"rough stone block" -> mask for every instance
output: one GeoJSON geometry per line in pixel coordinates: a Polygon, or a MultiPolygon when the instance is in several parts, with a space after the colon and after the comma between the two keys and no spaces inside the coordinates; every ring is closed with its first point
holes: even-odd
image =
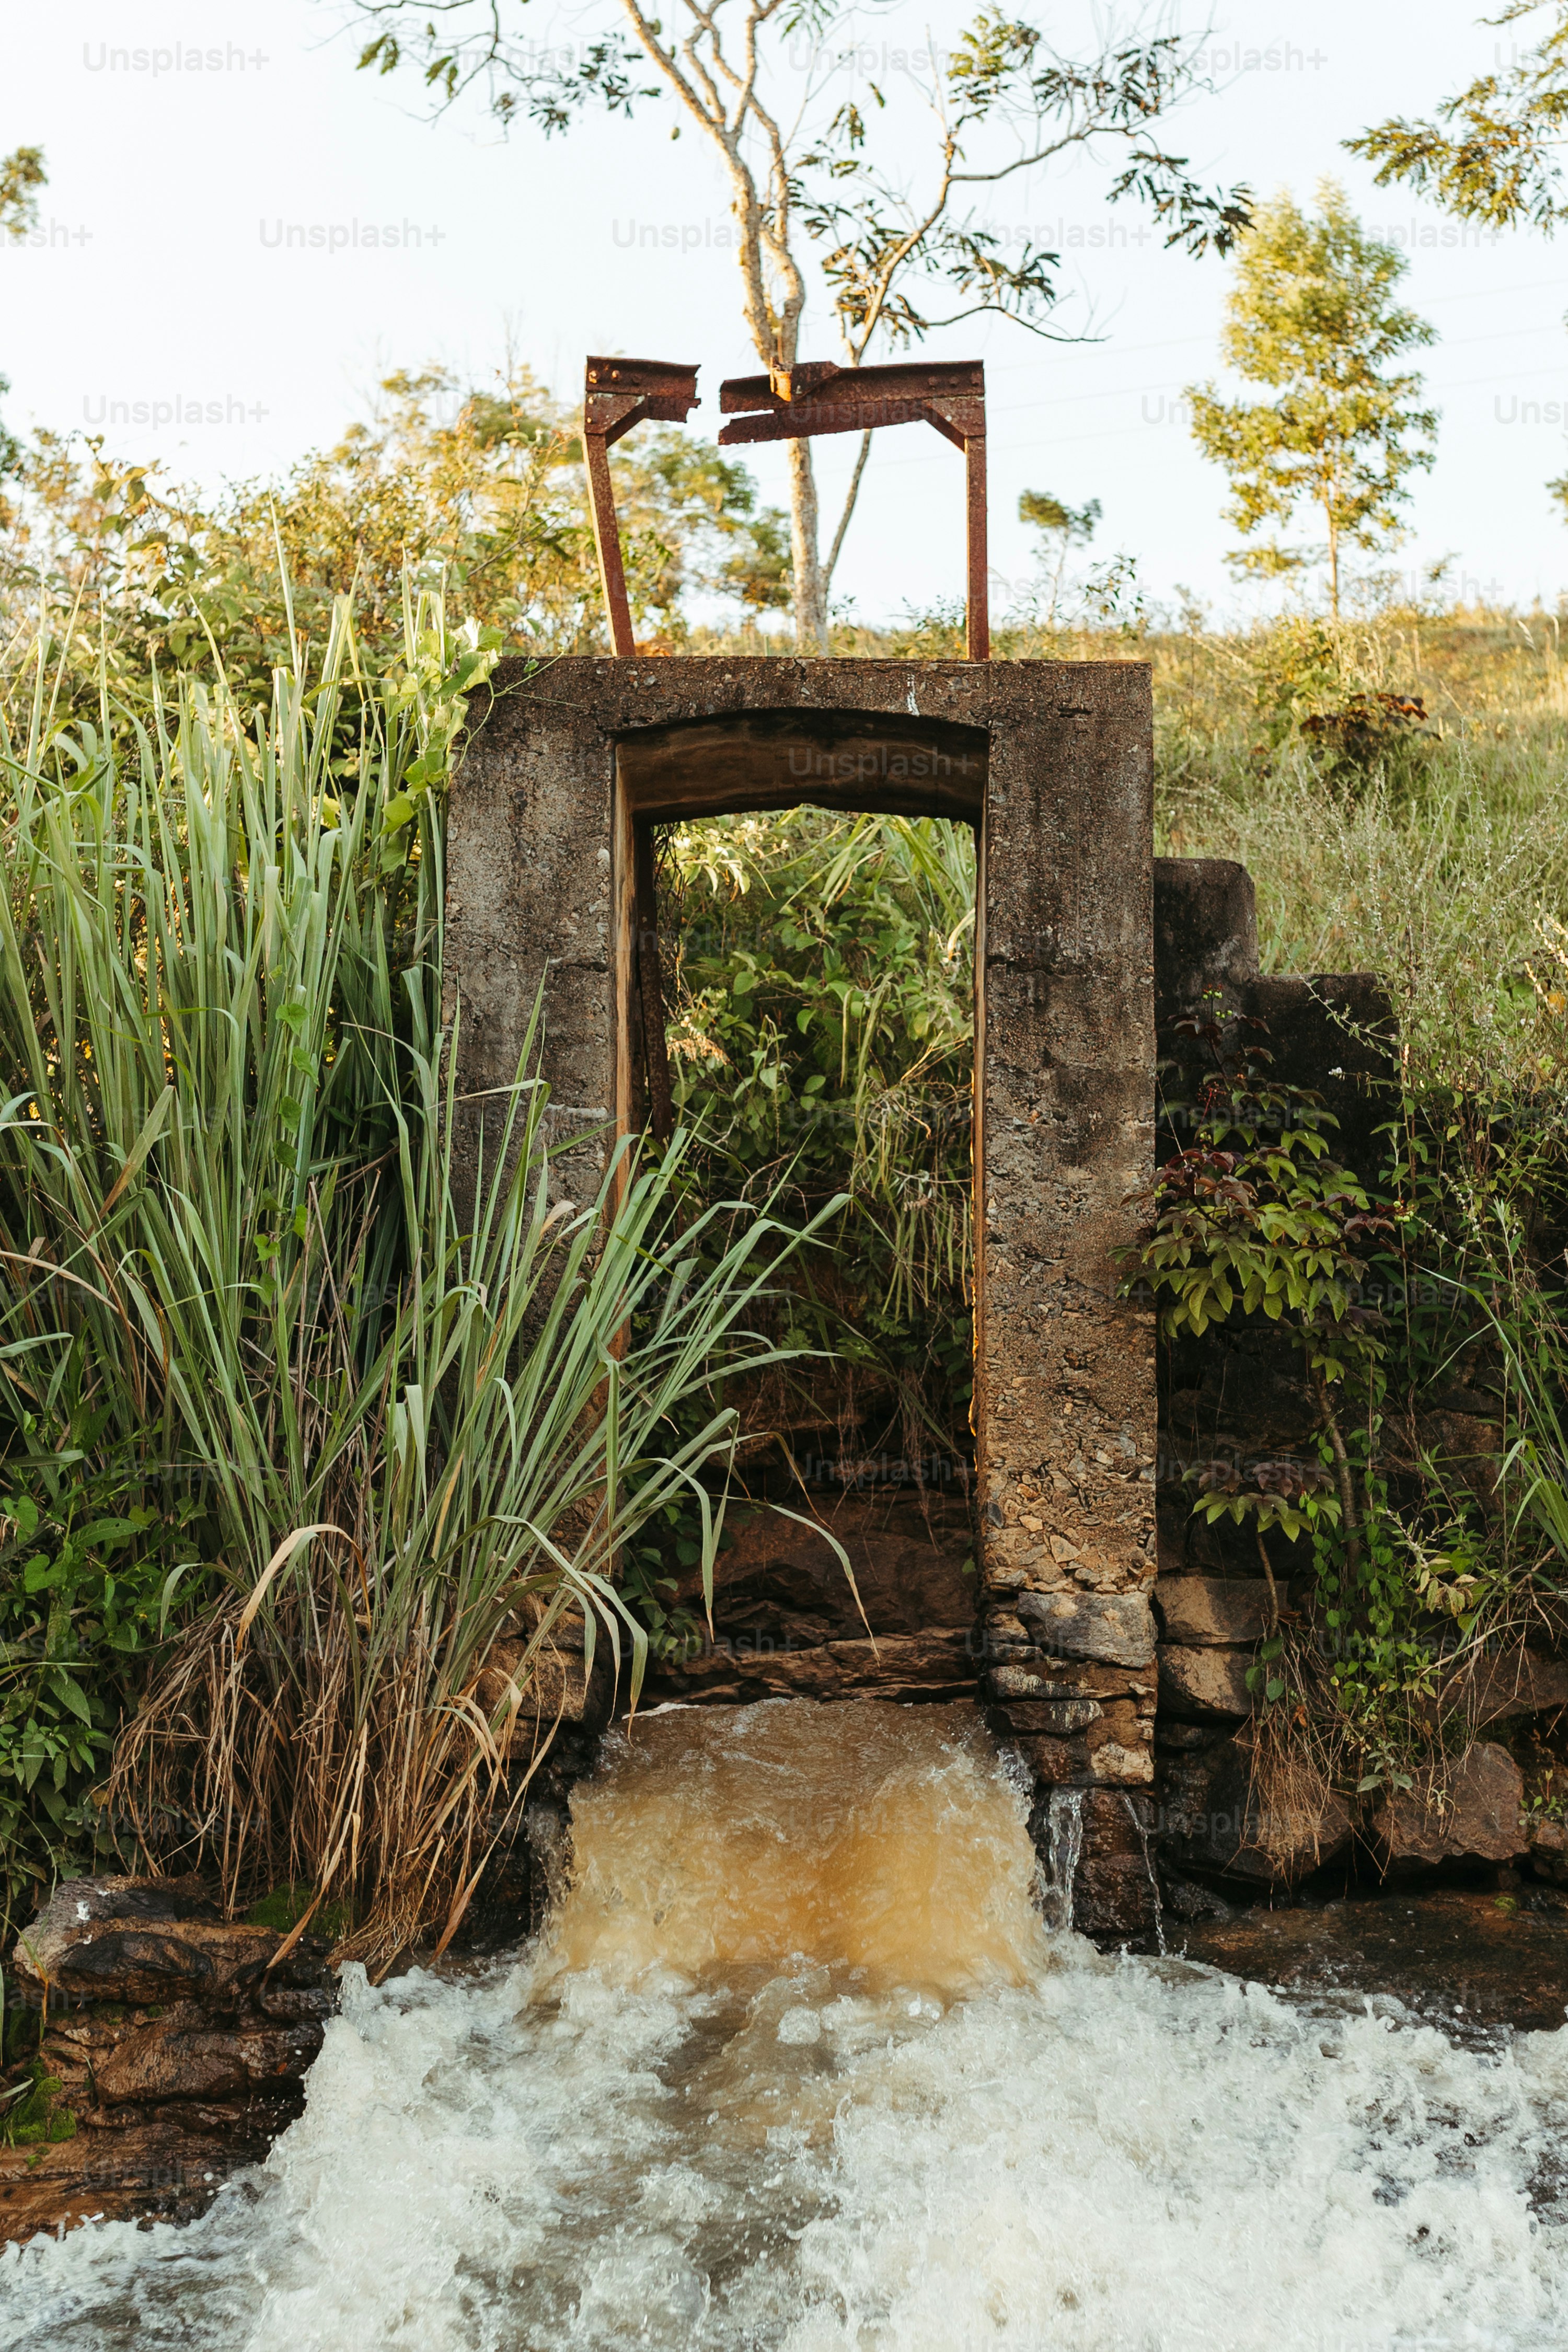
{"type": "Polygon", "coordinates": [[[1236,1740],[1226,1739],[1204,1753],[1173,1759],[1166,1770],[1160,1824],[1164,1855],[1177,1870],[1215,1873],[1269,1889],[1288,1889],[1343,1851],[1355,1831],[1356,1816],[1348,1801],[1304,1765],[1280,1785],[1257,1786],[1249,1755],[1236,1740]]]}
{"type": "Polygon", "coordinates": [[[1253,1643],[1263,1639],[1268,1629],[1269,1591],[1263,1580],[1181,1575],[1161,1577],[1152,1589],[1152,1601],[1165,1642],[1189,1646],[1253,1643]]]}
{"type": "Polygon", "coordinates": [[[1080,1801],[1081,1846],[1073,1888],[1073,1921],[1081,1932],[1109,1940],[1128,1941],[1152,1948],[1157,1936],[1158,1895],[1149,1836],[1150,1800],[1143,1794],[1104,1788],[1084,1790],[1080,1801]]]}
{"type": "Polygon", "coordinates": [[[1252,1713],[1255,1702],[1246,1678],[1257,1654],[1252,1648],[1189,1647],[1162,1643],[1158,1654],[1160,1704],[1175,1716],[1194,1719],[1242,1717],[1252,1713]]]}
{"type": "MultiPolygon", "coordinates": [[[[53,2000],[147,2004],[194,1999],[211,2003],[236,1998],[258,1985],[283,1937],[270,1929],[222,1920],[200,1880],[159,1882],[107,1877],[62,1882],[41,1914],[18,1932],[11,1965],[24,1984],[40,1990],[47,1981],[53,2000]]],[[[284,1962],[285,1981],[309,1983],[320,1978],[321,1942],[306,1939],[284,1962]]]]}
{"type": "Polygon", "coordinates": [[[21,1929],[7,1960],[9,1990],[41,2012],[40,2063],[79,2126],[70,2141],[0,2152],[0,2237],[20,2240],[95,2217],[187,2220],[203,2210],[237,2166],[255,2164],[303,2105],[302,2082],[338,1998],[325,1979],[323,1942],[306,1937],[279,1960],[282,1937],[273,1930],[222,1920],[210,1890],[197,1878],[155,1881],[117,1876],[64,1882],[35,1919],[21,1929]]]}
{"type": "Polygon", "coordinates": [[[703,1651],[679,1670],[659,1675],[648,1695],[656,1699],[670,1694],[688,1703],[734,1704],[779,1696],[800,1696],[824,1701],[868,1697],[958,1700],[973,1695],[974,1664],[970,1635],[956,1629],[934,1628],[924,1633],[812,1643],[799,1648],[750,1643],[743,1637],[703,1651]]]}
{"type": "Polygon", "coordinates": [[[225,2101],[246,2098],[302,2077],[321,2048],[324,2029],[313,2021],[267,2029],[237,2030],[161,2020],[132,2032],[101,2057],[93,2071],[99,2098],[108,2106],[134,2104],[156,2105],[174,2100],[225,2101]]]}
{"type": "Polygon", "coordinates": [[[1374,1808],[1370,1827],[1385,1864],[1436,1864],[1452,1858],[1507,1861],[1527,1850],[1531,1840],[1521,1817],[1522,1779],[1518,1766],[1505,1749],[1492,1743],[1473,1743],[1457,1763],[1424,1778],[1413,1790],[1384,1797],[1374,1808]]]}
{"type": "Polygon", "coordinates": [[[1083,1731],[1102,1718],[1105,1709],[1094,1699],[1061,1699],[1018,1697],[1005,1693],[1006,1705],[994,1712],[994,1719],[1004,1718],[1010,1730],[1018,1733],[1048,1733],[1058,1737],[1067,1737],[1083,1731]]]}
{"type": "Polygon", "coordinates": [[[1479,1726],[1568,1706],[1568,1657],[1542,1655],[1517,1645],[1477,1663],[1467,1677],[1468,1688],[1460,1701],[1468,1718],[1479,1726]]]}
{"type": "Polygon", "coordinates": [[[1155,860],[1153,882],[1157,1024],[1163,1041],[1169,1041],[1172,1023],[1212,988],[1220,988],[1235,1011],[1267,1023],[1275,1076],[1318,1090],[1339,1122],[1337,1147],[1365,1179],[1373,1179],[1383,1152],[1375,1130],[1387,1115],[1384,1087],[1393,1072],[1388,1040],[1393,1027],[1389,1001],[1378,980],[1369,975],[1258,974],[1254,891],[1246,869],[1224,860],[1155,860]]]}
{"type": "Polygon", "coordinates": [[[1259,967],[1254,880],[1242,865],[1228,860],[1157,858],[1153,864],[1153,896],[1157,1011],[1161,1025],[1198,1002],[1208,990],[1255,979],[1259,967]]]}
{"type": "Polygon", "coordinates": [[[1037,1644],[1064,1657],[1117,1664],[1131,1667],[1152,1665],[1155,1654],[1155,1626],[1148,1601],[1142,1593],[1106,1594],[1024,1591],[1016,1597],[1015,1613],[1030,1629],[1037,1644]]]}
{"type": "Polygon", "coordinates": [[[1075,1660],[1027,1649],[994,1664],[985,1675],[985,1696],[999,1700],[1043,1699],[1051,1701],[1133,1699],[1140,1712],[1152,1717],[1158,1687],[1152,1670],[1075,1660]]]}
{"type": "Polygon", "coordinates": [[[1396,1072],[1390,1043],[1394,1025],[1389,998],[1380,980],[1369,974],[1301,976],[1272,973],[1252,982],[1246,991],[1243,1008],[1251,1018],[1266,1021],[1274,1076],[1320,1091],[1326,1109],[1335,1117],[1334,1149],[1367,1182],[1374,1182],[1385,1151],[1378,1131],[1389,1115],[1388,1086],[1396,1072]]]}
{"type": "Polygon", "coordinates": [[[597,1640],[592,1673],[586,1672],[584,1651],[552,1644],[542,1648],[524,1669],[525,1643],[502,1637],[492,1644],[476,1685],[475,1698],[488,1718],[510,1720],[506,1752],[514,1757],[530,1757],[555,1725],[601,1731],[609,1720],[615,1696],[615,1673],[607,1640],[597,1640]]]}
{"type": "Polygon", "coordinates": [[[1133,1703],[1115,1700],[1101,1707],[1098,1717],[1081,1731],[1063,1734],[1051,1729],[1048,1717],[1034,1702],[990,1707],[987,1717],[996,1737],[1017,1749],[1039,1782],[1049,1787],[1088,1787],[1100,1783],[1137,1788],[1152,1786],[1154,1775],[1152,1718],[1140,1716],[1133,1703]]]}

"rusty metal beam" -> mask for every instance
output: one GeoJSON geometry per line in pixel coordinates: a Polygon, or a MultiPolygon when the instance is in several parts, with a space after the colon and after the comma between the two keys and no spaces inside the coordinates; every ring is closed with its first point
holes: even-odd
{"type": "Polygon", "coordinates": [[[926,404],[921,401],[886,399],[858,403],[814,401],[763,414],[745,415],[721,429],[721,445],[731,446],[879,428],[905,423],[931,421],[926,404]]]}
{"type": "Polygon", "coordinates": [[[848,369],[820,362],[770,371],[768,374],[727,380],[721,385],[720,409],[735,419],[720,431],[720,446],[736,446],[837,433],[863,432],[913,422],[929,423],[965,456],[967,656],[973,660],[989,659],[984,383],[983,363],[921,362],[848,369]]]}
{"type": "Polygon", "coordinates": [[[607,459],[608,447],[645,419],[682,423],[698,404],[695,365],[590,355],[586,361],[584,407],[584,447],[602,588],[615,655],[625,657],[636,653],[613,487],[607,459]]]}
{"type": "Polygon", "coordinates": [[[984,371],[982,362],[906,362],[847,370],[832,362],[819,362],[770,371],[767,374],[727,380],[721,385],[720,404],[723,414],[737,414],[755,408],[796,406],[821,397],[928,399],[962,397],[984,398],[984,371]]]}

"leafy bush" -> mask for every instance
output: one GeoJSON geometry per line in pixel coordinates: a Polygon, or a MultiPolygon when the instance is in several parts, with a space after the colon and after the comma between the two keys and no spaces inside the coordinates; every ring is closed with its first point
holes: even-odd
{"type": "Polygon", "coordinates": [[[1338,707],[1310,714],[1300,721],[1300,730],[1319,761],[1333,780],[1362,780],[1379,769],[1406,782],[1431,741],[1425,705],[1421,698],[1384,691],[1354,693],[1338,707]]]}
{"type": "MultiPolygon", "coordinates": [[[[94,1471],[84,1446],[16,1464],[30,1470],[35,1488],[0,1500],[0,1885],[5,1916],[15,1916],[21,1896],[51,1877],[61,1863],[105,1842],[101,1811],[92,1798],[161,1635],[165,1592],[196,1535],[203,1500],[177,1475],[157,1511],[137,1497],[158,1492],[153,1466],[137,1463],[128,1474],[94,1471]]],[[[90,1423],[78,1434],[92,1443],[90,1423]]],[[[200,1588],[189,1586],[187,1606],[200,1588]]]]}
{"type": "MultiPolygon", "coordinates": [[[[837,1195],[845,1202],[823,1231],[833,1253],[796,1263],[783,1335],[838,1360],[833,1411],[874,1449],[890,1433],[911,1462],[936,1446],[963,1451],[970,1391],[973,850],[968,828],[930,820],[839,815],[802,807],[778,815],[721,819],[673,830],[663,856],[663,926],[675,953],[669,1038],[677,1107],[697,1133],[691,1172],[698,1194],[763,1198],[780,1183],[803,1213],[817,1216],[837,1195]]],[[[823,1375],[816,1370],[795,1408],[808,1422],[824,1416],[823,1375]]]]}
{"type": "Polygon", "coordinates": [[[1332,1156],[1320,1098],[1273,1080],[1258,1023],[1227,1018],[1217,993],[1204,1016],[1179,1024],[1181,1040],[1203,1060],[1164,1100],[1194,1139],[1159,1171],[1142,1238],[1126,1255],[1125,1289],[1152,1298],[1167,1342],[1262,1319],[1289,1339],[1318,1412],[1307,1458],[1216,1463],[1190,1471],[1194,1514],[1249,1528],[1272,1601],[1270,1631],[1250,1677],[1266,1710],[1266,1735],[1280,1746],[1303,1737],[1352,1788],[1409,1784],[1430,1755],[1469,1738],[1477,1663],[1506,1639],[1550,1626],[1560,1585],[1552,1565],[1568,1531],[1560,1399],[1568,1360],[1554,1302],[1532,1267],[1517,1212],[1525,1183],[1546,1194],[1538,1144],[1498,1139],[1489,1169],[1453,1108],[1406,1088],[1388,1129],[1390,1202],[1380,1205],[1332,1156]],[[1409,1440],[1428,1395],[1501,1362],[1507,1450],[1492,1496],[1409,1440]],[[1310,1553],[1309,1601],[1299,1622],[1281,1612],[1270,1534],[1310,1553]]]}

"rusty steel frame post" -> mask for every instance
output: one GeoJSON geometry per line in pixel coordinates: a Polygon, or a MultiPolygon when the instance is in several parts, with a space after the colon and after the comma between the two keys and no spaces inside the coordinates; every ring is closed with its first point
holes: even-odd
{"type": "Polygon", "coordinates": [[[984,431],[969,436],[964,442],[966,500],[966,655],[970,660],[984,661],[990,659],[987,523],[986,438],[984,431]]]}
{"type": "Polygon", "coordinates": [[[590,355],[585,363],[583,436],[592,515],[603,593],[615,656],[633,656],[636,648],[627,598],[618,523],[607,457],[608,447],[645,419],[683,423],[697,403],[697,367],[677,363],[590,355]]]}
{"type": "Polygon", "coordinates": [[[728,380],[721,384],[720,409],[736,419],[719,433],[721,446],[842,432],[863,432],[908,422],[927,422],[964,454],[966,500],[966,654],[973,661],[990,656],[984,363],[920,362],[849,370],[830,362],[808,362],[760,376],[728,380]]]}
{"type": "Polygon", "coordinates": [[[584,430],[584,440],[589,491],[602,592],[610,632],[612,652],[618,656],[630,657],[635,651],[613,488],[607,461],[606,438],[584,430]]]}

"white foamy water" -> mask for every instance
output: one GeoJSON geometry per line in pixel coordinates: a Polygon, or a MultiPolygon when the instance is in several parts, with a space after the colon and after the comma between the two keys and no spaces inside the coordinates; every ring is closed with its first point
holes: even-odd
{"type": "Polygon", "coordinates": [[[955,1738],[939,1710],[784,1704],[658,1718],[578,1801],[578,1884],[550,1938],[517,1963],[464,1981],[417,1971],[376,1990],[352,1969],[301,2117],[254,2173],[187,2229],[101,2226],[9,2255],[0,2266],[0,2347],[327,2352],[403,2346],[431,2352],[561,2352],[639,2346],[785,2352],[1515,2352],[1568,2343],[1568,2231],[1552,2217],[1568,2181],[1568,2039],[1555,2032],[1476,2053],[1401,2016],[1308,2009],[1172,1962],[1101,1959],[1076,1937],[1047,1937],[1034,1913],[1021,1800],[973,1730],[955,1738]]]}

